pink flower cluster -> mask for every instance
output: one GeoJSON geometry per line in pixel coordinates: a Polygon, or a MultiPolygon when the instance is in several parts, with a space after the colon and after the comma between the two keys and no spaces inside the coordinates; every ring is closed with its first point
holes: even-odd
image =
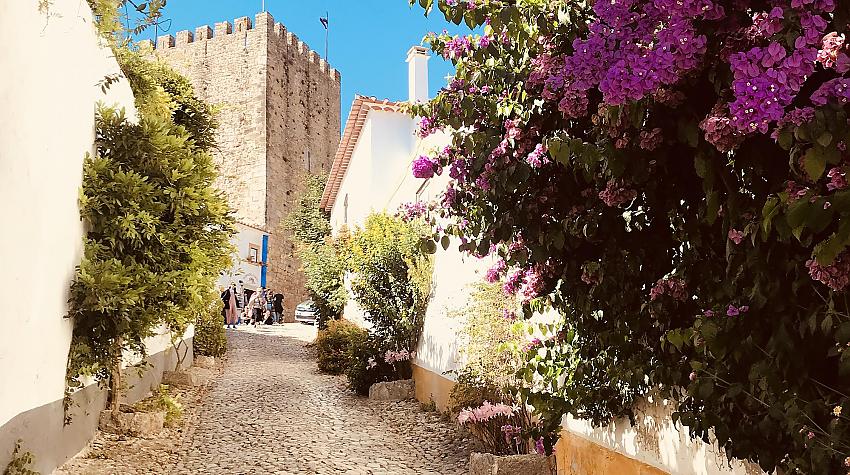
{"type": "Polygon", "coordinates": [[[432,118],[428,117],[422,117],[419,122],[418,127],[418,134],[420,138],[424,138],[429,136],[433,134],[437,129],[436,123],[432,118]]]}
{"type": "Polygon", "coordinates": [[[506,264],[504,259],[499,259],[487,272],[485,278],[488,283],[493,283],[498,281],[501,277],[506,268],[506,264]]]}
{"type": "Polygon", "coordinates": [[[440,164],[436,159],[423,155],[417,158],[412,164],[413,174],[416,178],[422,178],[426,179],[431,178],[435,175],[440,175],[442,172],[442,168],[440,164]]]}
{"type": "Polygon", "coordinates": [[[650,300],[654,301],[663,295],[666,295],[677,301],[684,302],[688,297],[685,282],[679,278],[662,278],[656,283],[650,291],[650,300]]]}
{"type": "Polygon", "coordinates": [[[744,237],[744,232],[731,228],[728,232],[728,239],[735,243],[736,245],[740,245],[744,237]]]}
{"type": "Polygon", "coordinates": [[[443,51],[443,57],[447,59],[459,59],[472,49],[472,42],[468,36],[456,36],[446,42],[443,51]]]}
{"type": "Polygon", "coordinates": [[[640,137],[639,146],[643,149],[649,151],[655,150],[663,141],[662,129],[658,128],[655,128],[650,131],[644,130],[640,131],[640,137]]]}
{"type": "MultiPolygon", "coordinates": [[[[845,36],[836,32],[831,32],[823,37],[822,42],[822,49],[818,51],[817,59],[824,67],[829,68],[834,67],[839,59],[839,55],[845,43],[845,36]]],[[[846,54],[842,60],[842,66],[846,66],[846,54]]]]}
{"type": "Polygon", "coordinates": [[[721,152],[728,152],[738,147],[744,139],[744,135],[739,133],[733,125],[724,104],[716,104],[707,117],[700,122],[699,126],[705,133],[705,139],[721,152]]]}
{"type": "Polygon", "coordinates": [[[622,180],[612,179],[607,182],[605,189],[599,193],[599,197],[608,207],[620,207],[625,204],[630,202],[636,198],[637,194],[635,190],[628,188],[622,180]]]}
{"type": "Polygon", "coordinates": [[[387,350],[384,355],[384,360],[388,363],[393,364],[397,362],[406,361],[410,359],[415,356],[415,352],[409,352],[406,348],[398,351],[387,350]]]}
{"type": "Polygon", "coordinates": [[[418,218],[423,217],[427,214],[429,207],[425,202],[410,202],[408,203],[403,203],[399,208],[396,215],[406,221],[411,221],[418,218]]]}
{"type": "Polygon", "coordinates": [[[848,184],[845,177],[846,175],[843,169],[835,167],[828,172],[827,177],[831,180],[827,185],[827,189],[831,191],[839,190],[847,188],[848,184]]]}
{"type": "Polygon", "coordinates": [[[462,425],[469,423],[477,423],[489,421],[497,417],[513,417],[514,411],[512,407],[502,403],[492,404],[488,401],[484,401],[480,407],[474,409],[468,408],[461,410],[458,416],[458,422],[462,425]]]}
{"type": "Polygon", "coordinates": [[[845,251],[838,255],[832,264],[825,266],[821,265],[814,259],[808,260],[806,263],[811,278],[824,284],[836,291],[841,291],[845,289],[850,281],[850,252],[845,251]]]}
{"type": "Polygon", "coordinates": [[[523,282],[520,291],[522,302],[526,303],[535,298],[539,297],[543,292],[545,284],[545,278],[551,274],[552,268],[546,265],[538,263],[523,272],[523,282]]]}

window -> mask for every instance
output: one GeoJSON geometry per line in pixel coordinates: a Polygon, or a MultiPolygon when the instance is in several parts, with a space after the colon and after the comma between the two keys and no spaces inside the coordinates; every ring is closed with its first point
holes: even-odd
{"type": "Polygon", "coordinates": [[[260,247],[255,244],[249,244],[248,261],[251,262],[260,262],[260,247]]]}
{"type": "Polygon", "coordinates": [[[346,194],[344,198],[344,204],[343,202],[344,210],[344,214],[343,219],[344,224],[348,224],[348,194],[346,194]]]}

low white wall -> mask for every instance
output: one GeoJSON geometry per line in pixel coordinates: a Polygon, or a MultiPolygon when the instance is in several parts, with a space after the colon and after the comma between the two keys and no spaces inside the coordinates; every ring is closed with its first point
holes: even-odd
{"type": "Polygon", "coordinates": [[[671,416],[674,411],[673,403],[668,400],[649,397],[638,405],[636,415],[636,425],[632,426],[628,419],[615,421],[604,427],[594,429],[589,422],[568,416],[564,418],[563,427],[570,433],[580,436],[609,449],[676,475],[764,475],[763,471],[753,464],[735,460],[730,464],[722,450],[715,444],[709,445],[700,440],[691,439],[686,428],[679,424],[674,424],[671,416]]]}

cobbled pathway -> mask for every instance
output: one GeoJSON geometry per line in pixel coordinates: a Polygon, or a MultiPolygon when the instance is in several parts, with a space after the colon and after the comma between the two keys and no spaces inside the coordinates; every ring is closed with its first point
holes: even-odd
{"type": "Polygon", "coordinates": [[[283,326],[252,329],[228,330],[229,352],[223,369],[206,396],[192,427],[187,427],[168,459],[171,466],[129,467],[121,473],[240,474],[432,474],[446,475],[466,473],[471,442],[458,432],[455,424],[442,420],[438,414],[421,411],[416,401],[391,403],[371,401],[354,395],[346,389],[344,378],[320,374],[317,370],[312,350],[305,345],[315,336],[312,327],[289,324],[283,326]]]}

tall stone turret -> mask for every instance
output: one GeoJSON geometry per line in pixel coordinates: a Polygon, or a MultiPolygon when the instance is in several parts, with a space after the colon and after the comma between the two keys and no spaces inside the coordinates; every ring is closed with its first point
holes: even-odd
{"type": "Polygon", "coordinates": [[[141,42],[140,46],[154,47],[155,54],[191,80],[199,96],[219,109],[218,149],[214,155],[222,173],[217,186],[225,192],[239,222],[262,229],[270,234],[266,263],[267,285],[285,293],[285,316],[291,321],[295,305],[305,297],[304,282],[299,263],[293,254],[294,244],[281,232],[280,223],[296,203],[303,186],[305,173],[328,172],[339,141],[340,121],[340,74],[268,13],[259,13],[253,22],[246,16],[232,22],[216,23],[214,29],[207,26],[158,37],[155,45],[150,41],[141,42]]]}

